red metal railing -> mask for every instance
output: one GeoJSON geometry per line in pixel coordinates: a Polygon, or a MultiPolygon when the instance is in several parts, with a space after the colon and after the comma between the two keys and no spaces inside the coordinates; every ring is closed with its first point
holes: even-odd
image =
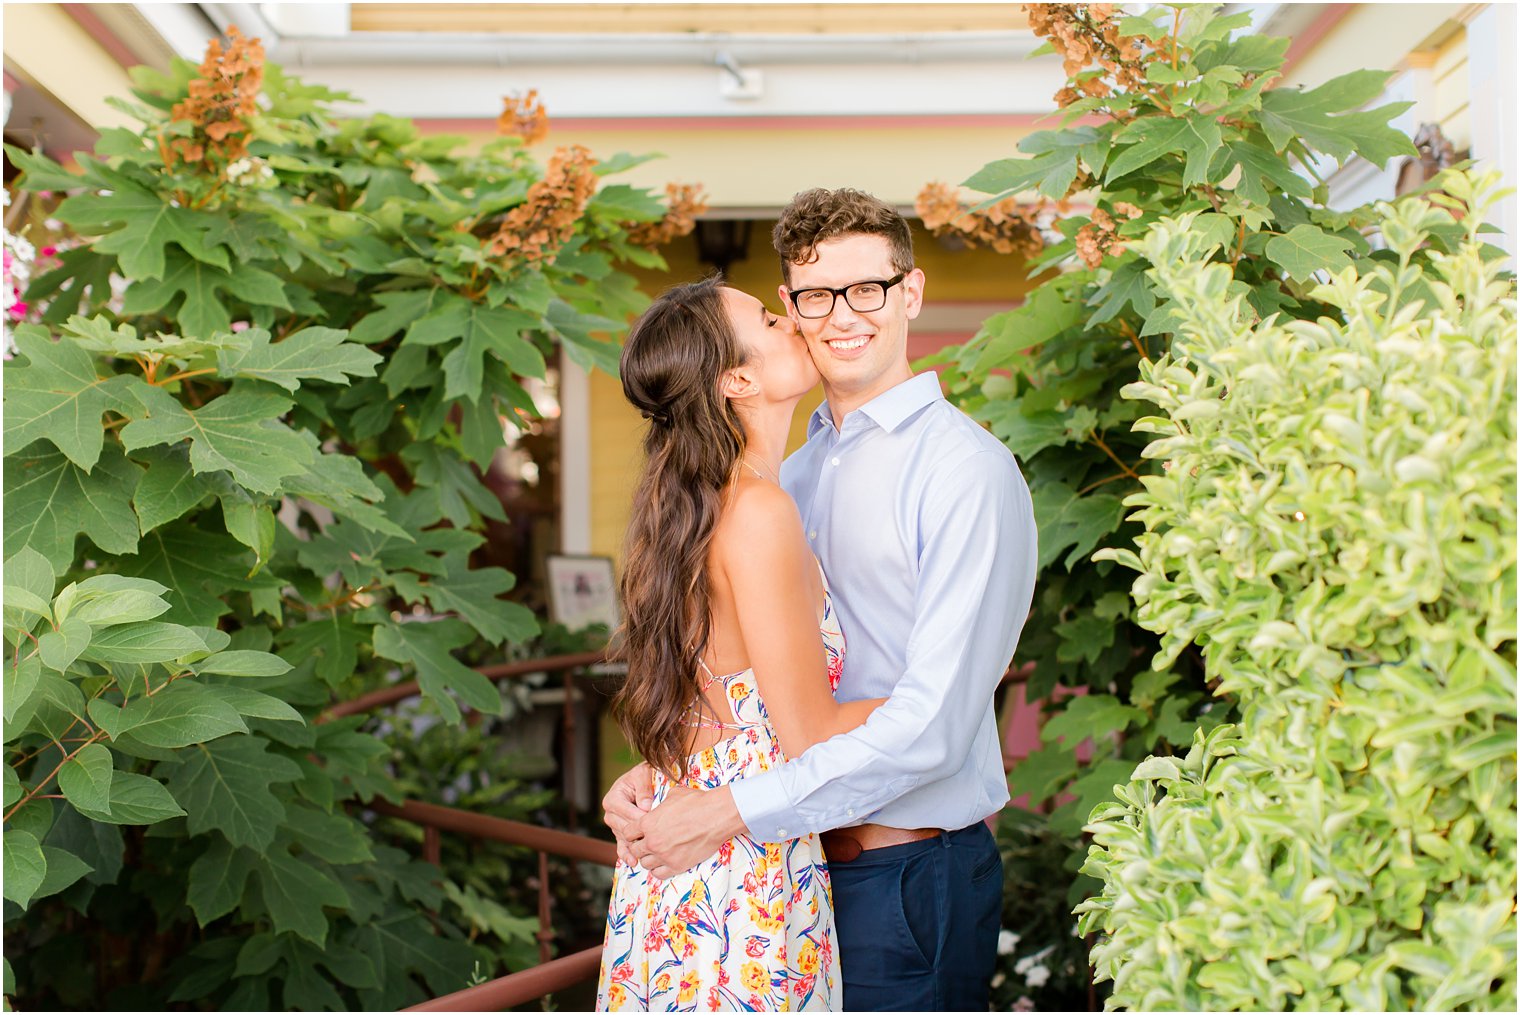
{"type": "MultiPolygon", "coordinates": [[[[516,1007],[597,976],[600,964],[600,945],[560,958],[552,958],[553,924],[548,860],[551,855],[610,866],[616,864],[616,848],[612,843],[577,834],[409,799],[398,806],[376,798],[367,806],[372,812],[416,823],[424,828],[423,857],[436,865],[441,861],[441,832],[448,832],[537,850],[538,862],[539,965],[414,1006],[408,1011],[499,1011],[516,1007]]],[[[563,709],[565,780],[573,787],[577,731],[574,688],[575,675],[586,668],[606,661],[605,652],[597,651],[513,662],[477,668],[479,673],[498,681],[539,673],[561,673],[565,694],[563,709]]],[[[374,711],[421,694],[417,681],[407,681],[334,705],[325,711],[318,722],[374,711]]],[[[572,828],[577,822],[573,791],[566,794],[572,828]]]]}

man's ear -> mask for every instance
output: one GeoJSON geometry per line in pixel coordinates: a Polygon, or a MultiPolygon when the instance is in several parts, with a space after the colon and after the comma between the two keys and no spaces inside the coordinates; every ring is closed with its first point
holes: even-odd
{"type": "Polygon", "coordinates": [[[725,372],[720,382],[720,392],[725,398],[737,400],[751,397],[759,393],[760,389],[754,377],[743,366],[725,372]]]}
{"type": "Polygon", "coordinates": [[[784,282],[778,286],[778,296],[788,318],[796,325],[800,327],[801,321],[796,312],[796,308],[790,297],[789,289],[784,282]]]}
{"type": "Polygon", "coordinates": [[[905,317],[910,320],[916,319],[922,308],[924,295],[925,279],[924,271],[915,267],[903,280],[905,317]]]}

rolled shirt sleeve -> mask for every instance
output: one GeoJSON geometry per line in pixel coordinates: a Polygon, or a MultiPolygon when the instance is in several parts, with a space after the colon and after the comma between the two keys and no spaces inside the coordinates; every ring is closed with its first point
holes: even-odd
{"type": "Polygon", "coordinates": [[[887,700],[861,727],[817,745],[772,772],[732,783],[733,800],[752,835],[765,840],[782,839],[871,820],[897,827],[963,827],[999,809],[1008,798],[991,699],[1014,650],[1031,602],[1036,562],[1036,536],[1029,491],[1010,452],[988,437],[969,452],[944,455],[915,473],[911,464],[902,482],[921,485],[914,515],[917,577],[910,590],[894,590],[911,598],[912,624],[906,638],[905,663],[887,700]]]}

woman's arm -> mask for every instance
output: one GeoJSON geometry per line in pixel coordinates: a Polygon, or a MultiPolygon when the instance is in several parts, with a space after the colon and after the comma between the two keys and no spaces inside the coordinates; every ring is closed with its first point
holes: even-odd
{"type": "Polygon", "coordinates": [[[838,703],[830,690],[816,609],[817,565],[806,544],[795,505],[781,489],[769,485],[745,484],[730,509],[716,540],[717,555],[735,604],[740,632],[763,699],[785,755],[798,758],[807,748],[860,725],[885,698],[838,703]]]}

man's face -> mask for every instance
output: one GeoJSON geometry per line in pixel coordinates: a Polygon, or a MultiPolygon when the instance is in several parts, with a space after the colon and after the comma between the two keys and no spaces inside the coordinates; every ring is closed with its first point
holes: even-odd
{"type": "Polygon", "coordinates": [[[838,289],[864,281],[888,281],[899,273],[892,263],[888,240],[878,235],[854,234],[819,242],[814,262],[790,265],[790,285],[780,286],[780,297],[805,339],[832,401],[842,395],[859,404],[912,376],[907,359],[907,322],[917,317],[921,308],[924,277],[919,269],[912,270],[896,285],[887,290],[885,304],[877,311],[852,310],[843,295],[839,295],[829,316],[813,319],[800,316],[789,294],[816,287],[838,289]]]}

